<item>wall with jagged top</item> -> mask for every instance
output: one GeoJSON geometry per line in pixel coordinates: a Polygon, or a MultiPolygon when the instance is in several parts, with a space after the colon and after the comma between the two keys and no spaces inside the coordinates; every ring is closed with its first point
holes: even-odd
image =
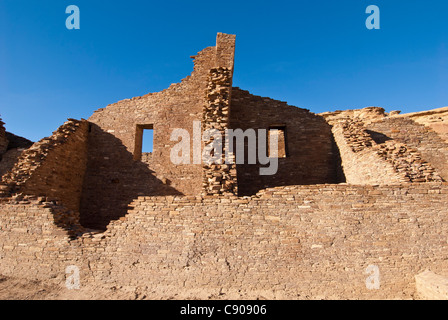
{"type": "Polygon", "coordinates": [[[398,142],[404,143],[408,146],[417,150],[426,161],[434,167],[445,181],[448,181],[448,144],[433,130],[429,127],[418,123],[407,117],[388,117],[390,118],[379,119],[365,125],[368,129],[376,132],[380,132],[386,136],[398,142]]]}
{"type": "Polygon", "coordinates": [[[206,93],[211,69],[218,67],[228,68],[233,73],[233,59],[235,47],[235,35],[218,34],[215,47],[210,47],[203,50],[194,57],[194,72],[180,83],[171,85],[168,89],[129,100],[125,100],[96,111],[88,120],[93,124],[89,139],[89,153],[87,174],[83,189],[83,198],[81,208],[82,224],[93,228],[104,229],[110,221],[126,215],[127,206],[132,200],[141,195],[184,195],[200,194],[203,186],[203,170],[202,163],[193,163],[193,140],[202,137],[195,137],[193,131],[193,122],[202,122],[204,108],[207,104],[206,93]],[[171,160],[171,149],[180,142],[180,137],[174,137],[175,142],[170,139],[174,129],[184,129],[190,134],[190,164],[174,164],[171,160]],[[139,134],[142,127],[154,129],[153,150],[150,161],[142,162],[140,155],[139,134]]]}
{"type": "Polygon", "coordinates": [[[26,195],[42,196],[53,197],[63,202],[66,207],[74,211],[79,211],[80,201],[87,160],[88,122],[84,120],[80,121],[70,119],[63,125],[54,132],[52,136],[45,138],[34,144],[28,149],[22,152],[11,170],[6,173],[2,178],[2,184],[7,186],[10,194],[22,193],[26,195]]]}

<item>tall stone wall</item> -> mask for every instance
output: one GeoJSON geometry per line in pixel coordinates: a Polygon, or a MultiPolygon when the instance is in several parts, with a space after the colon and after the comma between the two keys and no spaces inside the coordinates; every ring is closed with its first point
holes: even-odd
{"type": "Polygon", "coordinates": [[[88,121],[69,120],[54,132],[52,136],[43,139],[33,145],[28,149],[21,153],[13,168],[2,177],[2,184],[7,185],[11,194],[20,193],[28,195],[52,197],[56,198],[61,201],[68,208],[75,211],[79,211],[82,188],[87,159],[88,121]]]}
{"type": "Polygon", "coordinates": [[[227,68],[211,69],[209,82],[206,93],[207,99],[207,103],[204,108],[202,127],[203,132],[209,131],[212,136],[205,140],[204,150],[211,150],[207,152],[209,159],[203,159],[203,167],[204,171],[203,178],[203,191],[205,195],[220,195],[228,193],[233,194],[237,194],[237,178],[234,154],[229,152],[226,137],[226,131],[229,127],[229,122],[232,82],[232,71],[227,68]],[[216,142],[218,145],[218,151],[222,154],[210,155],[216,142]],[[214,134],[218,134],[217,138],[214,134]]]}
{"type": "Polygon", "coordinates": [[[89,120],[93,123],[89,141],[89,159],[81,209],[81,219],[83,224],[93,228],[104,229],[109,222],[126,214],[128,204],[139,195],[185,195],[200,194],[203,186],[203,164],[193,162],[193,140],[202,138],[194,135],[194,122],[202,123],[204,107],[207,105],[206,94],[211,69],[222,67],[233,71],[233,59],[235,44],[235,35],[217,34],[217,46],[204,49],[194,57],[194,72],[178,84],[174,84],[164,91],[116,103],[94,113],[89,120]],[[189,133],[191,146],[190,164],[174,164],[171,160],[171,150],[180,140],[171,141],[171,136],[174,129],[184,129],[189,133]],[[150,127],[154,129],[153,151],[149,162],[142,162],[139,153],[139,130],[150,127]]]}
{"type": "Polygon", "coordinates": [[[1,203],[2,219],[0,273],[28,279],[40,279],[65,285],[65,271],[67,266],[74,265],[80,268],[81,287],[133,288],[146,298],[207,298],[342,299],[405,299],[415,297],[415,275],[427,269],[442,275],[447,275],[448,248],[446,235],[448,222],[448,185],[429,183],[378,187],[366,186],[324,185],[280,187],[267,189],[250,198],[224,197],[220,199],[186,196],[140,197],[133,202],[127,216],[112,222],[104,233],[84,235],[75,239],[70,238],[65,230],[54,226],[54,206],[33,202],[9,201],[1,203]],[[379,273],[379,289],[366,288],[369,266],[376,266],[379,273]]]}
{"type": "MultiPolygon", "coordinates": [[[[334,146],[331,128],[323,117],[313,114],[307,110],[288,105],[284,102],[253,95],[246,91],[233,87],[231,105],[230,128],[243,130],[252,129],[256,130],[261,129],[268,130],[279,126],[285,128],[287,155],[278,159],[278,172],[274,175],[260,176],[260,167],[266,167],[259,164],[237,164],[238,189],[240,195],[251,195],[264,188],[273,186],[311,184],[334,183],[339,182],[337,173],[339,163],[337,150],[334,146]]],[[[258,155],[258,145],[256,151],[258,155]]],[[[247,146],[245,154],[247,155],[247,146]]]]}

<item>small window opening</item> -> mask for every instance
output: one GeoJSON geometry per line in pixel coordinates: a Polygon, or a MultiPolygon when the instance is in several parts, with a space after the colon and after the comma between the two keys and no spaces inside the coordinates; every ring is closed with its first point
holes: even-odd
{"type": "Polygon", "coordinates": [[[154,130],[152,129],[144,129],[143,132],[142,152],[143,153],[152,153],[153,151],[153,146],[154,130]]]}
{"type": "Polygon", "coordinates": [[[269,157],[274,158],[286,158],[288,155],[287,145],[286,130],[286,126],[284,125],[274,125],[269,127],[268,142],[268,147],[269,157]],[[277,137],[278,145],[277,151],[273,149],[275,148],[271,148],[271,144],[270,142],[275,136],[277,137]]]}
{"type": "Polygon", "coordinates": [[[148,124],[144,125],[137,125],[136,132],[135,140],[135,144],[134,159],[137,160],[142,160],[142,158],[146,158],[152,154],[154,150],[154,130],[152,124],[148,124]]]}

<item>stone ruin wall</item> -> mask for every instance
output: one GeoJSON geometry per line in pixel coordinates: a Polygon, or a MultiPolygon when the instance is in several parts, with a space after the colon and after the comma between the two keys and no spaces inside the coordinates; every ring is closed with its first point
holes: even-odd
{"type": "Polygon", "coordinates": [[[208,152],[212,158],[203,162],[203,177],[202,192],[206,195],[218,195],[229,194],[234,195],[238,193],[236,166],[234,154],[229,149],[226,133],[229,128],[231,98],[232,86],[232,70],[228,68],[215,68],[210,70],[210,75],[206,93],[206,98],[207,102],[204,106],[202,124],[202,132],[209,131],[211,135],[217,133],[218,137],[211,136],[204,141],[204,149],[213,148],[215,142],[222,146],[222,155],[212,155],[208,152]],[[215,158],[219,157],[220,163],[216,163],[215,158]]]}
{"type": "Polygon", "coordinates": [[[446,276],[448,248],[446,234],[448,199],[448,184],[429,183],[376,187],[370,186],[326,185],[279,187],[267,189],[252,197],[224,197],[218,199],[189,196],[141,197],[134,200],[127,216],[111,223],[105,232],[96,234],[85,233],[74,240],[65,229],[55,226],[54,216],[58,209],[54,204],[28,199],[2,201],[2,231],[8,237],[0,237],[1,252],[0,269],[4,275],[44,280],[64,287],[66,266],[79,266],[82,286],[117,288],[133,288],[150,298],[236,298],[242,296],[249,298],[325,299],[405,299],[415,297],[415,275],[427,269],[446,276]],[[377,290],[367,290],[365,282],[368,275],[365,271],[369,265],[377,265],[380,271],[381,287],[377,290]]]}
{"type": "Polygon", "coordinates": [[[401,117],[405,117],[409,118],[418,123],[426,126],[430,128],[434,131],[437,132],[440,137],[448,144],[448,107],[444,107],[440,108],[424,111],[412,113],[400,115],[401,117]]]}
{"type": "Polygon", "coordinates": [[[400,184],[407,181],[397,173],[389,162],[375,154],[370,147],[374,142],[370,137],[366,137],[363,131],[359,133],[357,126],[347,126],[346,122],[334,124],[332,130],[335,140],[340,152],[343,170],[347,183],[351,184],[360,185],[400,184]]]}
{"type": "Polygon", "coordinates": [[[50,137],[42,140],[24,152],[11,172],[3,177],[2,188],[8,192],[0,200],[0,270],[3,275],[43,280],[64,286],[66,266],[75,265],[81,269],[81,284],[98,288],[133,288],[150,298],[281,298],[302,299],[331,298],[344,299],[415,298],[415,275],[427,269],[447,276],[447,232],[448,184],[444,182],[414,183],[396,170],[398,159],[411,159],[404,166],[411,166],[420,158],[431,159],[422,171],[445,178],[444,150],[448,150],[436,133],[414,122],[386,116],[377,109],[354,111],[348,119],[361,118],[361,123],[345,127],[331,115],[317,115],[272,99],[252,95],[246,91],[232,87],[234,37],[218,34],[217,46],[204,49],[195,58],[195,69],[191,76],[161,92],[119,102],[99,110],[87,121],[69,120],[50,137]],[[202,120],[202,129],[216,128],[267,129],[281,125],[286,128],[287,156],[279,159],[279,173],[273,177],[259,177],[259,165],[237,165],[237,187],[233,167],[205,168],[201,165],[170,166],[169,151],[176,142],[168,141],[173,128],[186,128],[192,137],[192,122],[202,120]],[[155,129],[154,152],[143,162],[139,159],[137,138],[143,128],[155,129]],[[381,289],[369,290],[365,286],[367,265],[378,265],[381,275],[381,289]],[[370,130],[392,140],[376,143],[370,130]],[[398,146],[406,148],[399,156],[388,154],[398,146]],[[365,176],[357,180],[349,175],[357,170],[362,176],[364,167],[365,176]],[[208,197],[215,192],[200,191],[218,190],[219,197],[208,197]],[[360,185],[334,184],[339,182],[355,183],[360,185]],[[237,190],[240,196],[230,195],[237,190]],[[338,174],[342,168],[346,176],[338,174]]]}
{"type": "Polygon", "coordinates": [[[52,136],[45,138],[34,144],[28,149],[22,152],[13,168],[3,176],[1,184],[5,187],[11,195],[16,194],[20,194],[49,197],[62,201],[65,206],[71,210],[79,212],[82,189],[87,158],[88,125],[88,121],[69,120],[54,132],[52,136]]]}
{"type": "Polygon", "coordinates": [[[218,34],[216,47],[210,47],[203,50],[194,57],[194,72],[178,84],[174,84],[164,91],[129,100],[122,101],[95,112],[89,120],[93,124],[89,139],[89,160],[81,207],[83,224],[98,229],[104,229],[111,220],[118,219],[126,214],[128,204],[139,195],[191,195],[201,193],[203,181],[202,175],[203,169],[201,164],[194,164],[191,157],[191,164],[173,165],[170,159],[170,150],[179,142],[170,140],[172,131],[177,128],[184,129],[193,137],[193,121],[203,121],[203,109],[207,105],[206,94],[211,69],[218,67],[227,68],[233,73],[233,58],[235,47],[234,41],[235,36],[222,34],[218,34]],[[145,127],[151,126],[154,130],[154,146],[150,161],[145,163],[140,161],[136,147],[138,126],[145,127]]]}
{"type": "Polygon", "coordinates": [[[443,140],[436,132],[429,127],[418,123],[406,117],[390,117],[372,121],[366,125],[367,129],[377,132],[380,132],[390,138],[398,142],[405,144],[409,147],[417,150],[426,161],[431,164],[445,181],[448,181],[448,143],[443,140]]]}
{"type": "Polygon", "coordinates": [[[341,154],[342,164],[347,183],[356,184],[397,184],[411,182],[441,182],[443,180],[439,173],[425,160],[417,149],[411,148],[407,145],[390,138],[381,133],[368,131],[363,120],[357,118],[352,119],[344,119],[334,122],[332,131],[341,154]],[[371,137],[377,137],[377,142],[371,137]],[[380,141],[378,137],[384,140],[380,141]]]}
{"type": "MultiPolygon", "coordinates": [[[[31,141],[25,138],[17,136],[5,130],[4,124],[0,117],[0,177],[1,177],[13,168],[22,152],[33,144],[31,141]]],[[[0,190],[0,196],[3,191],[3,189],[0,190]]]]}
{"type": "Polygon", "coordinates": [[[248,92],[239,88],[233,88],[232,93],[230,128],[235,129],[239,128],[243,130],[252,129],[268,129],[280,126],[285,128],[287,152],[286,157],[278,159],[278,172],[274,175],[262,177],[259,173],[261,164],[247,164],[247,160],[242,164],[237,165],[237,171],[239,195],[253,195],[263,188],[287,185],[337,183],[338,152],[334,148],[334,144],[330,127],[323,117],[313,114],[307,110],[288,105],[284,102],[253,95],[248,92]]]}

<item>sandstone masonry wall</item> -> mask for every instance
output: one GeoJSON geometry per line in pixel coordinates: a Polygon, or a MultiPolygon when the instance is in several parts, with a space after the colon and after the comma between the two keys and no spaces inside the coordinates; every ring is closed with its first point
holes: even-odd
{"type": "Polygon", "coordinates": [[[29,195],[53,197],[62,201],[67,208],[75,211],[79,211],[80,200],[84,175],[86,167],[87,153],[88,121],[69,120],[50,136],[41,140],[28,149],[22,152],[17,162],[11,170],[2,177],[2,184],[7,185],[11,194],[18,193],[29,195]]]}
{"type": "Polygon", "coordinates": [[[207,130],[214,131],[220,135],[218,142],[213,136],[205,141],[205,150],[212,148],[214,143],[218,143],[221,147],[222,155],[212,155],[208,152],[211,158],[209,162],[204,158],[203,168],[204,172],[203,177],[203,191],[205,195],[237,194],[237,179],[235,159],[233,153],[227,152],[228,147],[226,143],[226,131],[229,127],[230,102],[231,98],[232,82],[232,72],[227,68],[218,68],[210,70],[210,78],[206,94],[208,103],[204,106],[202,126],[202,131],[206,132],[207,130]],[[229,159],[226,160],[226,151],[229,159]],[[221,163],[215,163],[219,159],[221,163]]]}
{"type": "MultiPolygon", "coordinates": [[[[337,177],[338,163],[337,149],[335,150],[330,126],[326,122],[324,118],[312,113],[307,110],[288,105],[284,102],[278,101],[268,98],[253,95],[246,91],[233,87],[231,105],[230,128],[243,130],[252,129],[256,130],[284,127],[286,134],[286,143],[287,155],[283,158],[278,158],[278,172],[274,175],[260,176],[260,164],[237,164],[238,190],[240,195],[251,195],[266,187],[288,185],[334,183],[339,182],[337,177]]],[[[247,146],[245,154],[247,158],[247,146]]],[[[258,146],[256,152],[258,153],[258,146]]]]}
{"type": "Polygon", "coordinates": [[[406,117],[392,117],[374,121],[366,125],[368,129],[376,132],[380,132],[388,137],[405,144],[409,147],[416,149],[421,154],[422,158],[430,163],[437,171],[444,180],[448,180],[448,144],[440,136],[427,126],[418,123],[406,117]]]}
{"type": "Polygon", "coordinates": [[[208,104],[206,93],[211,69],[219,67],[226,68],[233,72],[233,59],[235,44],[235,35],[218,34],[216,46],[204,49],[194,57],[194,72],[178,84],[174,84],[164,91],[116,103],[98,111],[89,119],[93,124],[89,142],[89,158],[81,208],[81,219],[83,224],[93,228],[104,229],[109,222],[126,214],[127,205],[135,198],[142,195],[189,195],[201,193],[203,184],[203,164],[194,164],[190,155],[190,164],[173,164],[170,158],[171,150],[180,141],[169,141],[174,129],[185,129],[194,140],[193,121],[202,122],[204,107],[208,104]],[[149,166],[141,161],[139,140],[142,128],[154,128],[153,150],[149,166]]]}
{"type": "Polygon", "coordinates": [[[334,121],[332,130],[337,144],[341,152],[342,166],[348,183],[357,184],[394,184],[406,182],[420,182],[443,181],[442,178],[431,165],[423,159],[421,155],[416,149],[410,148],[405,144],[392,140],[381,141],[375,142],[371,135],[372,134],[379,140],[383,137],[377,132],[372,132],[369,134],[362,120],[357,118],[353,119],[334,121]]]}
{"type": "Polygon", "coordinates": [[[409,118],[416,122],[427,126],[439,134],[440,137],[448,144],[448,107],[443,107],[445,108],[441,108],[430,110],[412,113],[400,115],[400,116],[409,118]]]}
{"type": "Polygon", "coordinates": [[[135,200],[127,216],[111,223],[106,232],[98,234],[86,234],[73,240],[62,230],[53,225],[52,209],[37,203],[30,204],[3,202],[0,207],[4,216],[0,236],[1,253],[0,270],[3,274],[52,281],[64,285],[65,269],[68,265],[77,265],[81,271],[81,285],[135,288],[141,294],[151,298],[268,298],[317,299],[322,298],[353,299],[404,299],[415,297],[415,275],[429,268],[439,274],[446,276],[448,251],[446,234],[448,222],[448,184],[427,183],[377,187],[367,186],[325,185],[281,187],[267,189],[252,198],[224,197],[218,201],[213,197],[174,196],[160,197],[141,197],[135,200]],[[370,265],[378,266],[380,274],[380,289],[372,290],[366,289],[366,268],[370,265]]]}
{"type": "Polygon", "coordinates": [[[334,123],[332,130],[336,143],[339,149],[342,161],[342,167],[347,183],[362,185],[398,184],[409,181],[403,176],[398,173],[390,162],[376,154],[372,147],[375,143],[359,126],[359,124],[353,125],[349,125],[347,120],[340,123],[334,123]]]}

